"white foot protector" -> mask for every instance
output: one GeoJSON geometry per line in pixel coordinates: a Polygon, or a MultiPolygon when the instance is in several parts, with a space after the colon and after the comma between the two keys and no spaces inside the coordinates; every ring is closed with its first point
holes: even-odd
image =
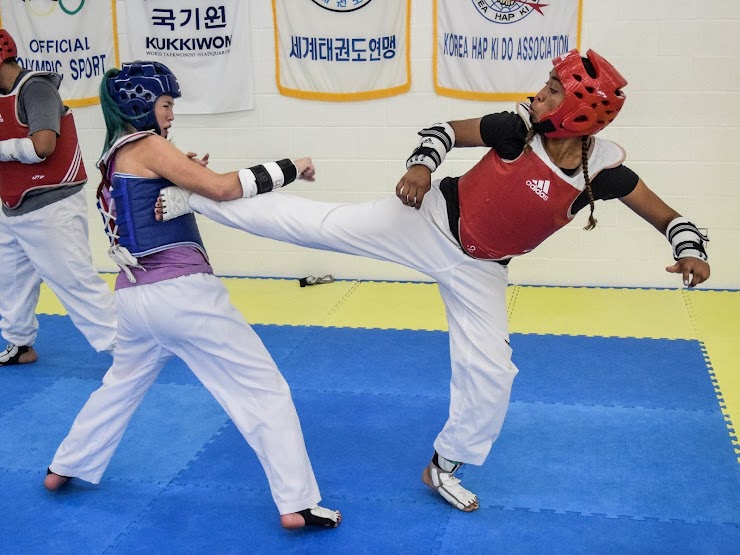
{"type": "Polygon", "coordinates": [[[424,471],[423,480],[426,485],[435,490],[446,500],[456,508],[465,512],[469,512],[478,509],[478,500],[477,496],[460,485],[461,480],[454,476],[454,473],[460,465],[459,465],[451,472],[446,472],[431,461],[429,465],[424,471]]]}
{"type": "Polygon", "coordinates": [[[172,186],[161,189],[160,193],[163,215],[163,221],[167,221],[193,212],[189,205],[189,198],[192,193],[188,191],[175,186],[172,186]]]}
{"type": "Polygon", "coordinates": [[[339,512],[316,505],[310,508],[298,512],[304,519],[306,526],[310,526],[329,527],[333,528],[338,526],[341,521],[341,516],[339,512]]]}

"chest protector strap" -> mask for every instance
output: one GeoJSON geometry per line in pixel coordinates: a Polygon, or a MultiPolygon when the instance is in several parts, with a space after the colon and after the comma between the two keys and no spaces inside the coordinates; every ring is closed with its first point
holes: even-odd
{"type": "Polygon", "coordinates": [[[104,156],[98,165],[104,176],[97,193],[98,207],[103,217],[106,233],[111,244],[109,255],[126,273],[130,281],[134,281],[128,267],[140,267],[137,258],[180,246],[190,246],[198,249],[207,258],[207,254],[193,213],[165,222],[158,222],[154,216],[154,206],[162,188],[174,185],[163,178],[144,178],[132,175],[115,173],[113,166],[115,162],[115,152],[124,145],[148,136],[152,132],[139,132],[118,140],[104,156]]]}

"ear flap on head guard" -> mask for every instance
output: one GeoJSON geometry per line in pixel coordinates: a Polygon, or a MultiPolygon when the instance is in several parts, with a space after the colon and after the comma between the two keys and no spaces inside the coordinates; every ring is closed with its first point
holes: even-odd
{"type": "Polygon", "coordinates": [[[0,65],[7,59],[16,57],[18,52],[16,44],[13,38],[7,30],[0,28],[0,65]]]}
{"type": "Polygon", "coordinates": [[[626,97],[621,89],[627,84],[625,78],[605,59],[589,48],[586,58],[582,58],[577,50],[572,50],[552,61],[565,92],[565,97],[562,103],[548,114],[542,115],[539,122],[534,125],[535,129],[548,137],[561,138],[596,134],[612,122],[620,111],[625,101],[626,97]]]}
{"type": "Polygon", "coordinates": [[[107,84],[108,92],[123,114],[134,127],[140,131],[158,129],[154,109],[154,104],[159,97],[165,94],[177,98],[181,96],[179,84],[175,76],[167,66],[158,62],[137,61],[130,63],[124,63],[120,72],[108,80],[107,84]]]}

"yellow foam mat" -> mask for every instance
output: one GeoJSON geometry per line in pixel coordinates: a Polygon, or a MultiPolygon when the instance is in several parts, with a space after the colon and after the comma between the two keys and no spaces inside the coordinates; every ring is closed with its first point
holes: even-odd
{"type": "MultiPolygon", "coordinates": [[[[67,313],[61,303],[53,292],[48,287],[46,283],[42,283],[41,290],[36,312],[40,314],[57,315],[66,315],[67,313]]],[[[112,291],[115,282],[117,274],[106,273],[104,274],[100,274],[102,279],[107,282],[112,291]]]]}
{"type": "Polygon", "coordinates": [[[733,443],[740,463],[740,443],[738,439],[740,423],[740,363],[740,345],[736,339],[709,339],[704,342],[706,350],[706,359],[712,370],[719,403],[726,420],[728,428],[733,438],[733,443]]]}
{"type": "Polygon", "coordinates": [[[356,281],[357,285],[352,294],[343,303],[335,308],[329,321],[330,325],[340,327],[360,327],[390,329],[447,330],[444,307],[436,284],[427,283],[360,282],[356,281]]]}
{"type": "Polygon", "coordinates": [[[510,328],[511,332],[526,333],[620,337],[686,339],[697,338],[681,290],[620,289],[573,287],[535,287],[519,286],[516,291],[510,310],[510,328]]]}
{"type": "Polygon", "coordinates": [[[245,316],[251,324],[297,325],[313,325],[324,326],[331,325],[328,320],[332,311],[343,303],[344,299],[352,294],[358,283],[353,281],[339,281],[328,284],[317,285],[301,288],[297,279],[259,279],[223,278],[233,303],[245,316]]]}
{"type": "Polygon", "coordinates": [[[740,340],[740,291],[692,291],[687,294],[687,303],[690,307],[696,320],[696,324],[703,334],[708,337],[740,340]]]}
{"type": "MultiPolygon", "coordinates": [[[[386,329],[404,329],[438,331],[448,331],[444,306],[436,285],[432,283],[384,282],[358,281],[351,295],[345,298],[341,304],[334,309],[328,322],[330,326],[355,328],[360,327],[386,329]]],[[[514,287],[509,287],[507,291],[507,300],[511,298],[514,287]]]]}

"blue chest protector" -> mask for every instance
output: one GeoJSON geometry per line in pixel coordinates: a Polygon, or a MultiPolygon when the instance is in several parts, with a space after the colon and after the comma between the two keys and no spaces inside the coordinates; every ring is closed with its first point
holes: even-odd
{"type": "Polygon", "coordinates": [[[207,254],[193,213],[164,222],[155,221],[154,208],[161,189],[174,184],[162,178],[145,178],[124,174],[114,173],[111,180],[111,198],[115,200],[116,222],[118,228],[119,244],[125,247],[135,257],[145,256],[178,246],[191,246],[200,250],[207,259],[207,254]]]}

